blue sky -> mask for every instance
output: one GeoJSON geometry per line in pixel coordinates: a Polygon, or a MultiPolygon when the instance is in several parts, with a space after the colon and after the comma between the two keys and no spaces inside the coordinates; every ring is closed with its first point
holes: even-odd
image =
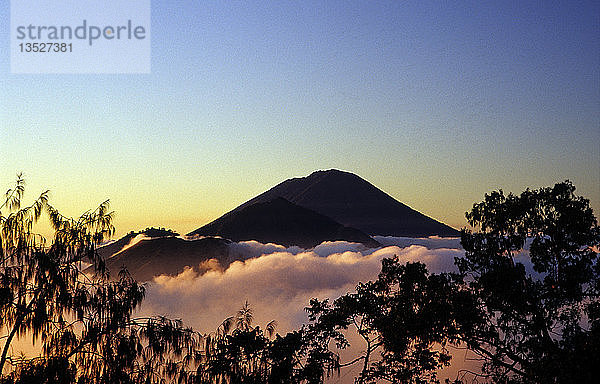
{"type": "Polygon", "coordinates": [[[54,204],[73,216],[109,197],[116,212],[119,232],[152,225],[168,226],[187,233],[286,178],[306,175],[317,169],[337,168],[355,172],[410,206],[457,227],[464,225],[464,211],[494,188],[518,192],[571,178],[582,194],[592,199],[596,212],[600,209],[600,11],[599,2],[456,2],[340,1],[316,2],[152,1],[152,75],[11,75],[9,57],[9,10],[6,2],[0,9],[0,186],[9,186],[18,170],[26,173],[31,198],[44,188],[51,188],[54,204]]]}

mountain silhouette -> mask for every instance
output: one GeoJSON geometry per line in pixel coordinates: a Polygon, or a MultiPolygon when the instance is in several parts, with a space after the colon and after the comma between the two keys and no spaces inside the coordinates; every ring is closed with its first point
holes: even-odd
{"type": "Polygon", "coordinates": [[[162,228],[158,228],[150,227],[142,231],[136,232],[132,231],[127,234],[121,238],[115,241],[113,241],[98,248],[97,251],[99,255],[105,260],[111,257],[120,251],[132,241],[135,237],[139,235],[143,235],[149,238],[154,238],[170,236],[178,236],[179,234],[171,230],[162,228]]]}
{"type": "MultiPolygon", "coordinates": [[[[207,227],[216,232],[219,224],[227,221],[228,217],[235,216],[240,212],[258,203],[265,203],[277,198],[282,198],[298,206],[311,210],[327,217],[347,227],[355,228],[369,235],[415,237],[439,236],[444,237],[455,237],[461,235],[457,230],[417,211],[398,201],[373,185],[355,174],[333,169],[325,171],[317,171],[306,177],[289,179],[250,200],[211,223],[191,233],[203,233],[207,227]]],[[[264,232],[265,238],[275,242],[275,238],[269,239],[269,232],[264,232]]]]}
{"type": "Polygon", "coordinates": [[[116,277],[121,267],[126,267],[135,279],[145,282],[160,274],[175,275],[183,271],[186,266],[191,266],[201,273],[211,268],[226,268],[233,261],[229,251],[230,241],[256,240],[262,243],[275,243],[287,246],[297,245],[303,248],[311,248],[325,241],[341,240],[361,243],[368,247],[376,247],[382,245],[368,235],[415,237],[439,236],[446,237],[460,236],[458,231],[403,204],[355,174],[338,170],[316,171],[307,177],[289,179],[248,201],[210,223],[190,233],[202,238],[182,239],[174,232],[160,228],[149,228],[140,232],[131,232],[122,238],[98,249],[98,253],[103,257],[112,276],[116,277]],[[147,238],[131,245],[132,240],[141,233],[147,238]],[[210,259],[215,259],[217,264],[206,264],[210,259]]]}
{"type": "Polygon", "coordinates": [[[189,235],[214,236],[221,236],[234,241],[254,240],[264,243],[270,242],[288,246],[296,245],[305,248],[311,248],[325,241],[332,241],[341,240],[362,243],[370,247],[377,247],[379,243],[358,229],[342,225],[328,217],[311,210],[292,203],[280,196],[270,200],[248,205],[229,213],[194,231],[189,235]]]}
{"type": "Polygon", "coordinates": [[[109,271],[111,278],[116,278],[120,270],[125,267],[134,279],[138,281],[149,281],[155,276],[163,274],[173,276],[183,272],[185,267],[191,267],[200,273],[212,268],[225,268],[230,264],[228,247],[229,241],[219,238],[204,238],[193,240],[186,240],[173,236],[168,237],[159,237],[144,239],[104,260],[109,271]],[[216,259],[219,265],[201,266],[211,259],[216,259]]]}

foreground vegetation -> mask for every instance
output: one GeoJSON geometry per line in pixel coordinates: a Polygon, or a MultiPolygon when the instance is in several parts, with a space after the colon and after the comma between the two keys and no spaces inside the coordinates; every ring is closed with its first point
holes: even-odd
{"type": "Polygon", "coordinates": [[[74,220],[63,216],[49,204],[45,192],[30,206],[20,207],[25,185],[21,176],[7,193],[0,209],[0,383],[320,383],[349,365],[360,367],[356,383],[388,382],[397,383],[438,382],[436,371],[452,362],[449,347],[467,348],[480,359],[481,369],[475,372],[461,371],[455,382],[536,383],[591,383],[600,360],[600,265],[597,252],[600,241],[600,231],[587,199],[574,195],[575,187],[568,181],[537,190],[527,190],[518,196],[495,190],[466,215],[474,231],[463,229],[460,238],[466,256],[456,259],[457,273],[430,274],[423,263],[403,263],[396,258],[384,259],[377,280],[358,284],[355,291],[332,301],[312,300],[307,308],[310,323],[283,336],[274,334],[274,322],[262,329],[252,325],[252,312],[247,303],[236,316],[226,319],[216,332],[204,336],[184,327],[181,322],[162,318],[136,318],[132,315],[144,298],[144,288],[122,271],[117,279],[110,279],[95,248],[114,233],[108,202],[74,220]],[[34,338],[42,347],[40,357],[27,358],[10,354],[12,344],[20,335],[34,338]],[[348,361],[341,361],[336,351],[349,347],[348,334],[354,331],[365,344],[363,352],[348,361]],[[33,225],[44,211],[49,215],[55,236],[48,242],[33,232],[33,225]],[[515,259],[527,244],[535,276],[515,259]],[[96,273],[92,277],[81,272],[81,263],[91,263],[96,273]]]}

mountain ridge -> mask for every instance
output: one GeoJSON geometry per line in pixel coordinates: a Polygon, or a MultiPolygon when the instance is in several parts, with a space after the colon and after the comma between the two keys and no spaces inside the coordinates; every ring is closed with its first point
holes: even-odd
{"type": "MultiPolygon", "coordinates": [[[[234,260],[230,260],[228,246],[230,242],[224,239],[207,237],[199,239],[187,240],[174,236],[163,236],[161,237],[149,237],[117,252],[105,259],[106,267],[110,274],[111,278],[116,278],[121,268],[125,267],[134,279],[141,281],[148,281],[159,275],[175,276],[183,271],[187,266],[202,274],[208,270],[225,268],[234,260]],[[209,264],[212,259],[218,264],[209,264]]],[[[86,271],[90,273],[94,271],[90,266],[86,271]]]]}
{"type": "Polygon", "coordinates": [[[361,231],[351,227],[345,226],[330,218],[319,213],[292,203],[280,196],[273,199],[245,206],[240,209],[233,211],[190,233],[189,235],[220,236],[236,241],[254,240],[265,243],[275,243],[287,246],[295,245],[305,248],[312,248],[320,244],[324,241],[345,241],[362,243],[369,247],[378,247],[379,243],[361,231]]]}

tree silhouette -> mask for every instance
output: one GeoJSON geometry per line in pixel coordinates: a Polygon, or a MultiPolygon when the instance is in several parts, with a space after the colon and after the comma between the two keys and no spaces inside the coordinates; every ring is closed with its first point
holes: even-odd
{"type": "Polygon", "coordinates": [[[264,331],[259,327],[252,327],[252,309],[247,300],[237,314],[224,320],[215,333],[203,336],[204,349],[201,353],[202,360],[195,373],[195,382],[202,383],[250,383],[254,384],[299,383],[303,381],[303,373],[300,362],[303,348],[306,344],[301,331],[291,332],[284,336],[277,335],[273,338],[276,322],[270,321],[266,326],[264,331]]]}
{"type": "Polygon", "coordinates": [[[466,252],[465,257],[455,261],[473,295],[477,298],[477,308],[483,318],[465,336],[464,341],[484,360],[483,373],[497,382],[591,382],[593,373],[600,362],[598,353],[599,337],[599,277],[598,246],[600,242],[600,232],[588,200],[574,194],[576,188],[568,180],[549,188],[525,191],[518,196],[497,191],[487,194],[483,202],[475,204],[467,216],[470,225],[476,228],[476,232],[464,229],[461,235],[461,242],[466,252]],[[534,270],[539,276],[531,275],[515,257],[526,249],[526,241],[529,245],[529,254],[534,270]]]}
{"type": "Polygon", "coordinates": [[[185,368],[193,357],[196,339],[193,332],[182,327],[180,322],[159,318],[136,319],[131,316],[144,297],[144,289],[123,270],[116,280],[109,280],[103,261],[96,252],[96,245],[113,233],[112,214],[108,209],[108,201],[74,219],[66,218],[48,203],[48,193],[44,192],[29,206],[21,208],[25,182],[19,174],[15,186],[8,190],[0,207],[0,328],[2,344],[0,359],[0,374],[2,383],[48,382],[123,383],[143,382],[157,383],[166,377],[187,378],[185,368]],[[32,359],[9,354],[14,337],[28,337],[41,344],[41,355],[32,359]],[[54,229],[54,237],[51,243],[33,232],[33,225],[45,210],[54,229]],[[92,263],[95,272],[93,276],[82,273],[83,262],[92,263]]]}
{"type": "Polygon", "coordinates": [[[249,330],[253,320],[253,311],[250,307],[247,300],[244,305],[237,313],[236,320],[236,324],[237,328],[245,331],[249,330]]]}
{"type": "Polygon", "coordinates": [[[452,274],[429,274],[424,263],[400,263],[398,257],[382,260],[382,271],[375,282],[361,283],[356,287],[356,293],[349,293],[337,299],[331,304],[327,300],[321,301],[313,299],[307,310],[313,324],[309,327],[314,350],[320,351],[327,366],[337,369],[360,363],[361,370],[356,383],[370,383],[378,381],[414,383],[437,382],[437,370],[449,364],[451,356],[446,347],[449,343],[457,344],[465,328],[478,314],[473,312],[473,301],[469,292],[465,292],[452,274]],[[347,362],[340,362],[338,357],[329,349],[331,343],[341,350],[349,346],[345,333],[351,327],[364,340],[365,346],[364,352],[347,362]]]}
{"type": "Polygon", "coordinates": [[[461,242],[466,255],[455,260],[459,273],[429,274],[422,263],[401,264],[397,258],[383,260],[381,273],[376,281],[357,285],[355,293],[346,294],[333,302],[313,300],[307,309],[312,323],[309,328],[310,351],[321,370],[338,369],[349,365],[362,364],[356,383],[368,383],[379,381],[410,383],[437,382],[436,371],[450,362],[451,356],[445,346],[467,347],[479,357],[482,363],[481,372],[461,372],[456,382],[466,379],[470,373],[473,381],[486,381],[498,383],[585,383],[594,381],[595,371],[600,364],[600,265],[598,258],[600,232],[588,200],[574,194],[575,188],[568,180],[551,188],[525,191],[518,196],[497,191],[490,193],[465,216],[476,231],[462,229],[461,242]],[[347,362],[341,362],[332,347],[345,349],[348,345],[346,334],[352,328],[365,342],[364,352],[347,362]],[[525,265],[517,260],[518,254],[528,254],[535,274],[527,272],[525,265]]]}

